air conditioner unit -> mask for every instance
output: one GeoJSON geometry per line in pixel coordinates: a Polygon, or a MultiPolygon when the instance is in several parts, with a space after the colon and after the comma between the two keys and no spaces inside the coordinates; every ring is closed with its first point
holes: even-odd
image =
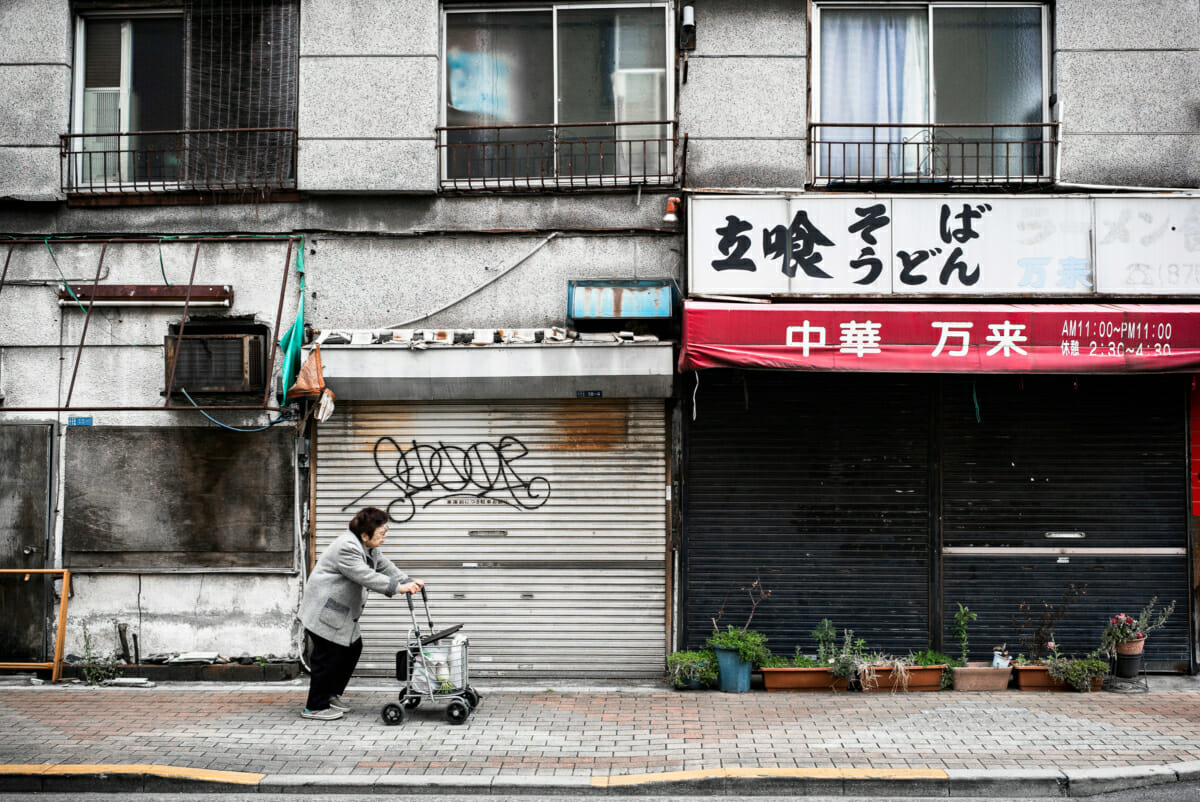
{"type": "Polygon", "coordinates": [[[181,343],[177,334],[164,337],[166,381],[170,381],[171,363],[175,359],[176,345],[180,346],[171,393],[186,389],[189,394],[202,393],[239,393],[264,391],[266,382],[264,352],[265,334],[203,334],[191,335],[184,333],[181,343]]]}

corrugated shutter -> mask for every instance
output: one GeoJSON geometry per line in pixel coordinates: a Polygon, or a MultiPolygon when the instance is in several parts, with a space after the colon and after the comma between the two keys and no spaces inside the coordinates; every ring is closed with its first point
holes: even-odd
{"type": "Polygon", "coordinates": [[[745,623],[749,605],[743,588],[759,576],[772,595],[759,606],[752,625],[768,635],[773,652],[789,655],[797,644],[810,654],[816,648],[808,634],[823,617],[867,640],[871,648],[900,652],[924,647],[929,640],[930,383],[922,377],[709,370],[700,372],[694,420],[688,423],[685,477],[684,539],[685,637],[688,646],[699,646],[712,631],[711,617],[725,604],[721,625],[745,623]]]}
{"type": "Polygon", "coordinates": [[[943,475],[944,613],[947,626],[959,601],[980,615],[972,628],[972,652],[979,658],[992,646],[1006,641],[1014,653],[1019,650],[1011,619],[1022,602],[1028,603],[1034,618],[1041,616],[1044,602],[1056,607],[1069,585],[1086,586],[1086,594],[1072,602],[1055,634],[1064,651],[1083,655],[1097,647],[1106,619],[1119,612],[1135,614],[1154,596],[1180,605],[1170,622],[1148,642],[1146,658],[1158,667],[1186,670],[1189,651],[1188,533],[1184,382],[1179,376],[983,376],[947,378],[944,382],[942,428],[943,475]],[[1020,549],[1023,554],[981,549],[1020,549]],[[1069,549],[1067,554],[1032,550],[1069,549]]]}
{"type": "MultiPolygon", "coordinates": [[[[665,643],[666,426],[662,400],[601,400],[543,402],[343,404],[319,432],[317,451],[317,551],[343,531],[355,511],[369,505],[390,509],[393,519],[384,551],[400,568],[427,581],[435,626],[463,623],[472,645],[471,672],[478,676],[659,676],[663,671],[665,643]]],[[[365,646],[358,672],[363,675],[391,675],[395,655],[411,625],[404,600],[373,596],[362,619],[365,646]]]]}

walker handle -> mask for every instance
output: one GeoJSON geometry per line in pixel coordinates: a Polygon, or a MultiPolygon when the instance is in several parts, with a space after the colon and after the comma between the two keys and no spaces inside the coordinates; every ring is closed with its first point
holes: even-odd
{"type": "Polygon", "coordinates": [[[425,588],[423,584],[420,590],[429,628],[432,632],[434,628],[431,617],[425,588]]]}

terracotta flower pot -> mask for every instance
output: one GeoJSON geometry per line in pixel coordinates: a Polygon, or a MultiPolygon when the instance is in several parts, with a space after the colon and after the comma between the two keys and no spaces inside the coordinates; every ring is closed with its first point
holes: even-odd
{"type": "Polygon", "coordinates": [[[848,685],[848,679],[834,677],[831,669],[825,668],[780,667],[776,668],[762,667],[761,670],[764,682],[764,689],[768,692],[800,692],[845,691],[848,685]]]}
{"type": "Polygon", "coordinates": [[[1116,645],[1116,650],[1117,654],[1128,655],[1135,655],[1143,653],[1146,639],[1144,638],[1125,641],[1116,645]]]}
{"type": "Polygon", "coordinates": [[[935,665],[933,666],[912,666],[907,668],[908,680],[906,686],[900,673],[886,667],[876,667],[873,685],[868,681],[863,681],[863,675],[860,673],[860,686],[864,692],[901,692],[906,690],[910,692],[931,691],[940,691],[942,674],[946,665],[935,665]]]}
{"type": "Polygon", "coordinates": [[[1068,686],[1064,683],[1053,679],[1049,674],[1048,668],[1044,666],[1015,666],[1014,670],[1016,674],[1018,689],[1022,691],[1060,691],[1067,690],[1068,686]]]}
{"type": "Polygon", "coordinates": [[[1011,673],[1011,668],[993,668],[989,662],[970,663],[965,667],[953,668],[953,690],[958,691],[998,691],[1008,689],[1011,673]]]}

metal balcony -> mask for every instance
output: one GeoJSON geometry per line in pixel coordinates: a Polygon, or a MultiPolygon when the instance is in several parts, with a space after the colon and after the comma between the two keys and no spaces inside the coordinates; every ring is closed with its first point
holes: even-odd
{"type": "Polygon", "coordinates": [[[443,188],[463,190],[534,190],[674,185],[677,122],[659,120],[649,121],[477,126],[444,126],[436,128],[440,180],[443,188]]]}
{"type": "Polygon", "coordinates": [[[1057,151],[1058,125],[1053,123],[1008,124],[882,124],[810,123],[811,174],[815,184],[827,186],[885,184],[940,184],[956,186],[1019,185],[1051,183],[1054,175],[1053,162],[1057,151]]]}
{"type": "Polygon", "coordinates": [[[63,191],[72,195],[107,195],[170,192],[238,193],[263,193],[294,189],[296,185],[297,132],[295,128],[239,128],[75,134],[61,134],[61,178],[63,191]]]}

